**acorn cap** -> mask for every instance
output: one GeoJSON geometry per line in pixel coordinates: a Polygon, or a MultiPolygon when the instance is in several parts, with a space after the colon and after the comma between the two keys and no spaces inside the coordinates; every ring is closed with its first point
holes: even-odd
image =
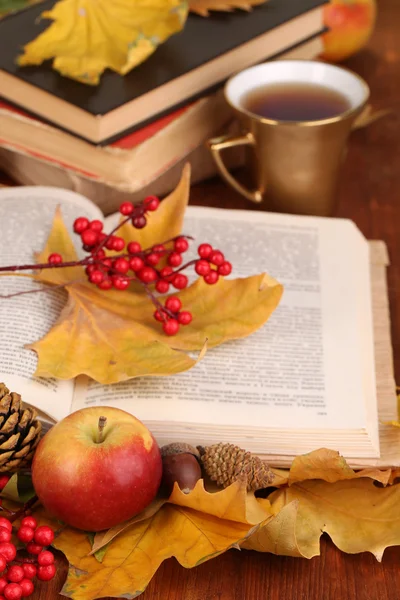
{"type": "Polygon", "coordinates": [[[175,442],[164,446],[160,450],[162,458],[173,455],[185,453],[186,454],[190,454],[194,456],[199,460],[200,458],[200,454],[198,450],[194,447],[189,444],[181,442],[175,442]]]}

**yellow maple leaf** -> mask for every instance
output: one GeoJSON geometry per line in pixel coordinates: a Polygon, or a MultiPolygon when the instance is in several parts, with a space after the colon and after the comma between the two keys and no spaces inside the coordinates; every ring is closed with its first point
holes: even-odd
{"type": "MultiPolygon", "coordinates": [[[[57,322],[45,337],[29,346],[38,353],[38,365],[35,375],[67,380],[83,373],[103,384],[113,383],[144,375],[169,375],[189,370],[197,361],[189,355],[190,351],[202,351],[205,346],[212,347],[229,340],[247,336],[265,323],[278,304],[282,294],[282,287],[278,282],[264,274],[242,279],[220,280],[217,285],[209,286],[201,279],[178,294],[185,308],[194,314],[193,322],[173,338],[168,338],[153,317],[154,306],[139,287],[122,293],[116,290],[102,291],[87,282],[82,267],[72,267],[64,269],[42,270],[37,279],[43,282],[58,285],[65,284],[69,295],[67,303],[57,322]]],[[[170,238],[180,233],[184,210],[187,205],[191,170],[186,168],[175,191],[161,203],[159,214],[152,215],[147,232],[135,232],[134,236],[137,241],[151,245],[170,238]]],[[[76,254],[67,230],[58,211],[45,249],[37,258],[39,262],[45,262],[50,253],[60,252],[65,261],[76,261],[76,254]]]]}
{"type": "Polygon", "coordinates": [[[106,596],[119,597],[123,595],[134,597],[143,591],[162,562],[174,556],[183,567],[191,568],[231,548],[235,547],[254,531],[257,524],[271,518],[271,511],[267,503],[262,506],[257,502],[253,494],[247,494],[245,482],[236,482],[226,489],[216,493],[207,493],[201,479],[192,492],[186,495],[176,487],[168,501],[152,516],[131,525],[122,531],[108,546],[101,563],[90,555],[91,549],[89,540],[85,533],[69,528],[63,529],[53,544],[65,554],[70,564],[69,572],[62,593],[77,600],[89,600],[106,596]]]}
{"type": "Polygon", "coordinates": [[[37,65],[48,59],[53,59],[53,67],[63,75],[90,84],[98,84],[102,72],[108,68],[123,75],[148,58],[160,44],[173,34],[181,30],[187,17],[187,2],[180,0],[94,0],[59,0],[50,11],[44,11],[42,17],[53,21],[45,31],[24,47],[24,52],[18,59],[19,65],[37,65]]]}
{"type": "Polygon", "coordinates": [[[229,12],[235,9],[240,9],[248,11],[254,6],[262,4],[266,2],[266,0],[189,0],[189,10],[194,13],[198,14],[205,17],[209,16],[209,11],[216,11],[229,12]]]}

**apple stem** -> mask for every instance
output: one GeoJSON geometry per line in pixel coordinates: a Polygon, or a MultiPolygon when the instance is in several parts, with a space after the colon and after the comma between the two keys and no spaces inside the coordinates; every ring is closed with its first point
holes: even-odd
{"type": "Polygon", "coordinates": [[[103,442],[104,429],[106,425],[107,421],[107,418],[103,416],[101,416],[99,417],[98,426],[98,436],[97,443],[99,443],[99,444],[103,442]]]}

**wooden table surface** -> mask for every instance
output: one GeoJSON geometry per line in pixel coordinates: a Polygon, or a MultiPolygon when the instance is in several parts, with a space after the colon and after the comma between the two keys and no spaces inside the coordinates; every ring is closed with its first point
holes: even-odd
{"type": "MultiPolygon", "coordinates": [[[[194,569],[184,570],[173,558],[163,564],[140,599],[149,600],[398,600],[400,593],[400,547],[388,549],[380,565],[370,554],[345,555],[335,548],[328,538],[324,536],[321,543],[321,556],[311,560],[287,558],[245,551],[231,551],[194,569]]],[[[389,289],[396,378],[400,382],[400,131],[400,0],[377,0],[379,12],[378,25],[368,48],[347,62],[347,66],[363,76],[371,87],[373,107],[378,108],[392,108],[394,115],[352,135],[348,157],[341,182],[338,216],[352,218],[368,239],[384,239],[388,246],[392,263],[389,272],[389,289]]],[[[233,208],[250,208],[249,204],[217,179],[192,187],[191,203],[233,208]]],[[[39,585],[31,600],[55,600],[65,577],[66,565],[60,558],[57,578],[51,583],[39,585]]]]}

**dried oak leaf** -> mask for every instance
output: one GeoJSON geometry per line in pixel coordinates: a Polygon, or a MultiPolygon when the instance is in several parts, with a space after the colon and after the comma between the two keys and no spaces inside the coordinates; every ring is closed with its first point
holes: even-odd
{"type": "MultiPolygon", "coordinates": [[[[174,556],[183,567],[191,568],[241,543],[254,531],[258,524],[271,518],[271,512],[267,503],[262,507],[252,494],[247,494],[245,482],[237,482],[228,488],[216,493],[207,493],[201,479],[190,494],[184,494],[176,486],[167,503],[147,519],[132,524],[118,534],[109,544],[101,562],[89,554],[92,549],[86,533],[67,527],[61,530],[53,545],[64,553],[70,564],[67,580],[61,593],[77,600],[90,600],[106,596],[117,597],[135,597],[143,591],[162,562],[174,556]]],[[[39,520],[45,524],[46,518],[39,520]]]]}
{"type": "Polygon", "coordinates": [[[241,9],[247,11],[251,11],[252,7],[266,2],[266,0],[189,0],[189,10],[192,12],[205,17],[209,16],[209,11],[216,11],[229,12],[235,9],[241,9]]]}
{"type": "Polygon", "coordinates": [[[288,488],[281,488],[268,497],[276,517],[262,526],[247,540],[242,544],[242,548],[265,552],[310,558],[320,554],[319,539],[325,531],[341,551],[348,553],[370,552],[380,561],[386,547],[400,544],[400,488],[398,484],[386,487],[377,487],[370,478],[361,478],[330,483],[319,480],[310,480],[295,484],[288,488]]]}
{"type": "MultiPolygon", "coordinates": [[[[139,284],[126,292],[113,291],[103,292],[86,281],[82,267],[73,267],[65,269],[43,270],[38,277],[40,281],[52,284],[67,284],[68,300],[57,322],[44,338],[29,346],[38,353],[38,365],[35,375],[68,380],[84,373],[102,384],[113,383],[144,375],[172,375],[189,369],[197,363],[187,352],[203,351],[206,341],[209,348],[227,341],[247,336],[264,324],[278,304],[282,294],[282,286],[273,279],[263,274],[242,279],[221,280],[215,286],[208,286],[202,279],[178,294],[183,304],[194,316],[192,324],[183,329],[173,338],[167,337],[153,316],[154,308],[139,284]]],[[[145,246],[166,240],[179,234],[188,197],[190,180],[190,169],[186,168],[176,190],[164,200],[147,227],[149,231],[141,233],[131,227],[125,231],[125,238],[131,236],[145,246]]],[[[60,252],[66,261],[77,260],[74,247],[60,214],[58,213],[44,251],[37,258],[43,263],[52,252],[60,252]]]]}
{"type": "Polygon", "coordinates": [[[43,12],[42,17],[53,21],[48,28],[34,40],[24,46],[24,52],[18,59],[19,65],[38,65],[49,59],[53,59],[53,67],[63,75],[85,83],[94,85],[98,84],[102,73],[107,68],[124,75],[151,55],[157,47],[173,34],[181,30],[187,17],[187,3],[182,0],[98,0],[59,0],[50,11],[43,12]]]}
{"type": "MultiPolygon", "coordinates": [[[[372,480],[377,481],[384,485],[392,483],[397,473],[397,469],[380,470],[372,467],[355,472],[338,452],[323,448],[298,457],[294,460],[289,471],[280,471],[281,480],[276,484],[283,487],[269,496],[269,501],[275,517],[262,526],[243,544],[243,548],[291,556],[300,556],[310,558],[319,553],[319,539],[322,532],[327,532],[338,547],[348,553],[371,551],[379,560],[386,546],[400,544],[400,519],[396,515],[396,505],[400,500],[400,486],[396,485],[383,488],[376,487],[372,480]]],[[[258,500],[261,504],[266,501],[258,500]]]]}

